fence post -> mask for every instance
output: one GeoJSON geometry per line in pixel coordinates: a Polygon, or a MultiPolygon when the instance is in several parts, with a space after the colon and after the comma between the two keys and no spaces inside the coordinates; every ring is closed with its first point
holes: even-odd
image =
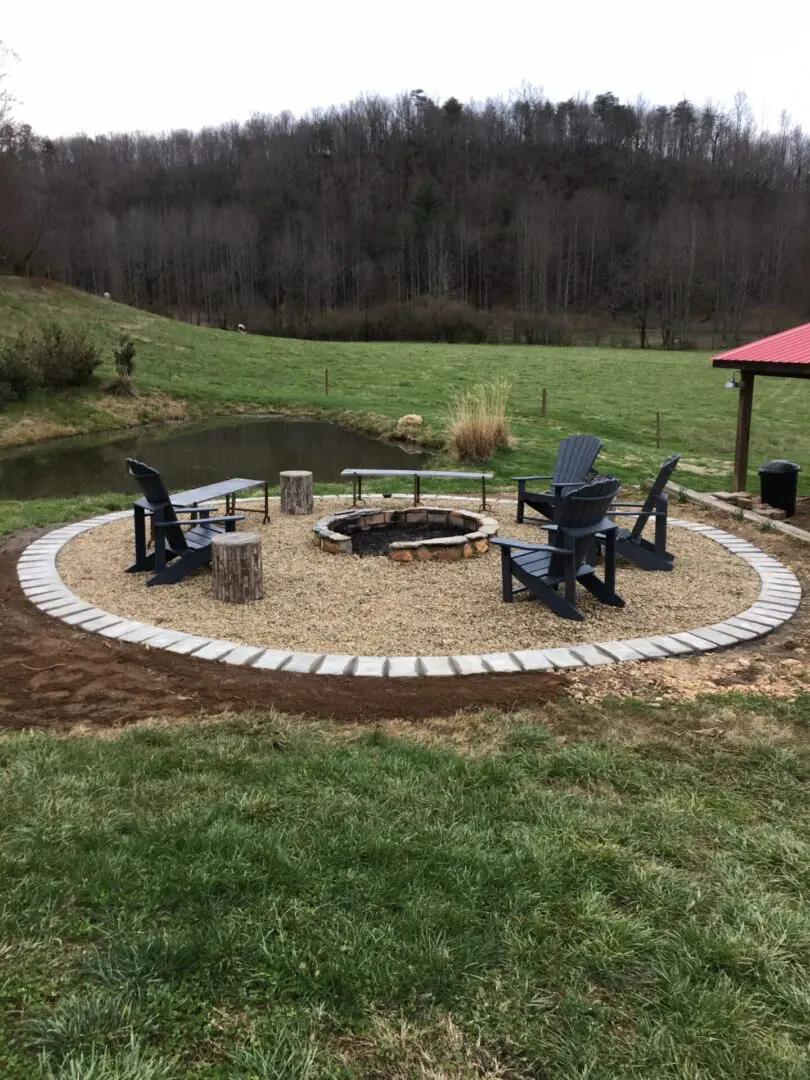
{"type": "Polygon", "coordinates": [[[547,414],[547,389],[543,387],[542,391],[541,414],[542,417],[545,418],[547,414]]]}
{"type": "Polygon", "coordinates": [[[328,366],[324,370],[324,383],[325,393],[328,397],[329,391],[329,379],[328,366]]]}
{"type": "Polygon", "coordinates": [[[660,416],[660,412],[656,410],[656,447],[660,449],[661,429],[660,416]]]}

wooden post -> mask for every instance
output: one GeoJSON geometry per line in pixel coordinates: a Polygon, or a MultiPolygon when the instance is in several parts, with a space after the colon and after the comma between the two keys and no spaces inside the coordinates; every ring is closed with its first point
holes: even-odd
{"type": "Polygon", "coordinates": [[[656,411],[656,447],[660,448],[661,425],[660,422],[660,411],[656,411]]]}
{"type": "Polygon", "coordinates": [[[313,475],[311,471],[289,470],[279,473],[280,485],[280,508],[282,514],[303,515],[314,513],[313,486],[313,475]]]}
{"type": "Polygon", "coordinates": [[[212,589],[214,598],[225,602],[243,604],[263,598],[261,534],[241,531],[217,535],[212,542],[212,589]]]}
{"type": "Polygon", "coordinates": [[[742,370],[739,393],[738,414],[735,450],[733,485],[734,492],[747,490],[749,448],[754,384],[754,372],[742,370]]]}
{"type": "Polygon", "coordinates": [[[541,417],[545,418],[547,414],[547,389],[543,387],[542,392],[541,417]]]}
{"type": "Polygon", "coordinates": [[[328,397],[329,391],[329,379],[328,366],[324,370],[324,381],[325,393],[328,397]]]}

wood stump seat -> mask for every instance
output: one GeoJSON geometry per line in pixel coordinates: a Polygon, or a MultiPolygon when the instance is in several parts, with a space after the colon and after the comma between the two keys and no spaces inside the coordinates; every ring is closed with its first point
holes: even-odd
{"type": "Polygon", "coordinates": [[[212,558],[212,590],[214,598],[224,602],[242,604],[263,599],[261,534],[249,532],[234,532],[220,535],[214,538],[211,544],[212,558]]]}

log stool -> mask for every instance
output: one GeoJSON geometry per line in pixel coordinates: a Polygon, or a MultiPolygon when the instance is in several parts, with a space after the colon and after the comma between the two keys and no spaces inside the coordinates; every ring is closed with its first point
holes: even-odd
{"type": "Polygon", "coordinates": [[[231,532],[216,536],[212,542],[212,588],[214,598],[221,601],[243,604],[263,598],[261,534],[248,532],[231,532]]]}
{"type": "Polygon", "coordinates": [[[311,471],[289,470],[280,472],[280,508],[282,514],[301,515],[312,514],[314,510],[313,489],[313,475],[311,471]]]}

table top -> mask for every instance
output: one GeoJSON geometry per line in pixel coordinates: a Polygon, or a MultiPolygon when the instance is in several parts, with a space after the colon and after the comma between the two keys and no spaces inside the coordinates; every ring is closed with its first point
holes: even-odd
{"type": "MultiPolygon", "coordinates": [[[[246,478],[232,478],[227,480],[180,492],[172,493],[170,497],[173,504],[180,506],[194,505],[212,499],[220,498],[226,495],[235,494],[240,491],[256,487],[263,487],[266,481],[246,478]]],[[[136,500],[136,505],[145,507],[149,507],[149,501],[144,498],[136,500]]]]}

